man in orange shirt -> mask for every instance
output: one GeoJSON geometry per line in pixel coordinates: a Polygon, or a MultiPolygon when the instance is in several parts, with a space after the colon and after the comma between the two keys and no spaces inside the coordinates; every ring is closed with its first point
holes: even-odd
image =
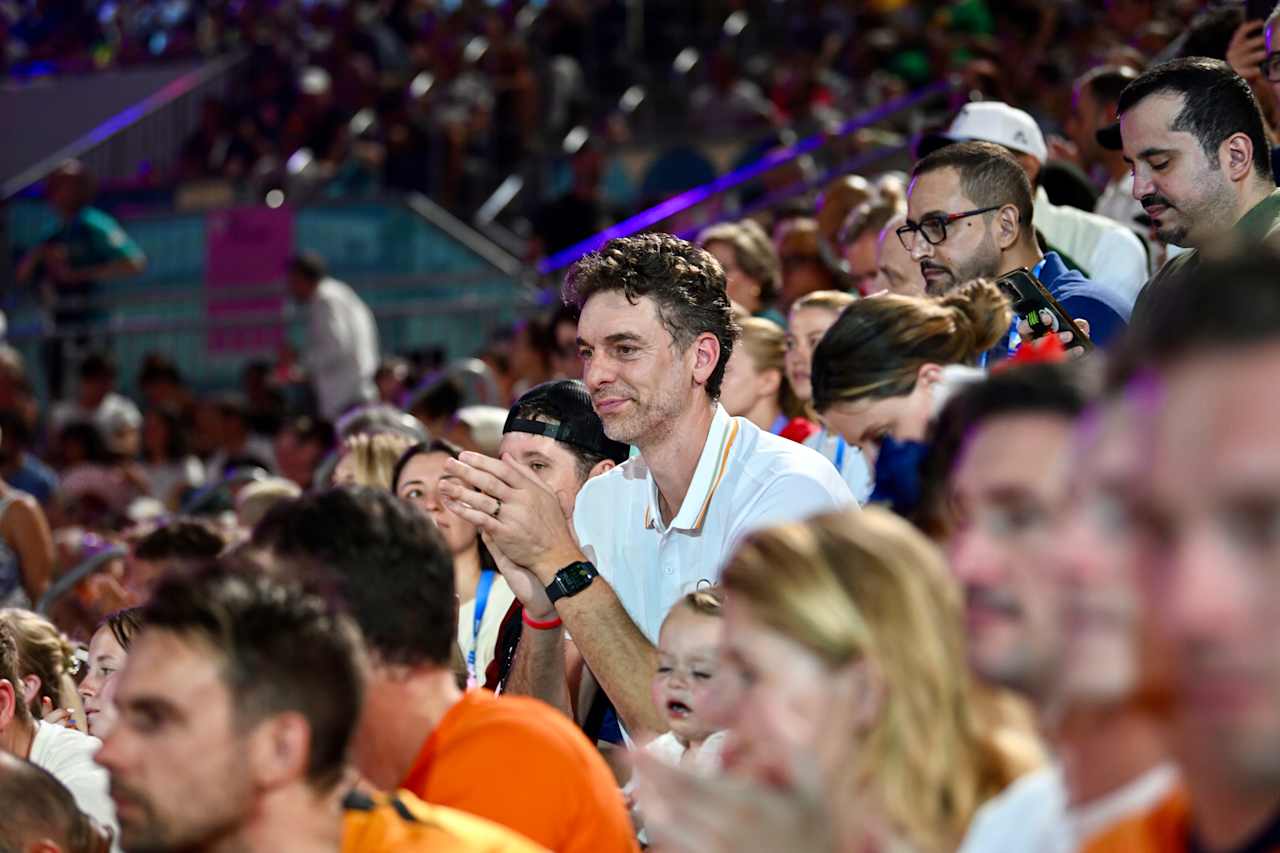
{"type": "Polygon", "coordinates": [[[1086,848],[1091,853],[1145,853],[1149,851],[1280,851],[1280,398],[1273,391],[1280,368],[1280,292],[1275,285],[1280,255],[1253,247],[1228,260],[1205,259],[1196,271],[1166,283],[1159,309],[1135,330],[1134,351],[1143,354],[1143,377],[1158,376],[1160,408],[1147,438],[1151,451],[1134,505],[1141,538],[1139,586],[1173,691],[1172,745],[1186,787],[1141,817],[1124,822],[1098,837],[1086,848]]]}
{"type": "Polygon", "coordinates": [[[283,558],[304,561],[331,572],[370,648],[369,685],[355,742],[355,763],[362,774],[378,788],[405,788],[429,803],[452,807],[500,823],[559,853],[608,853],[638,849],[623,798],[602,757],[569,719],[538,700],[459,690],[450,666],[457,610],[450,553],[429,519],[388,493],[369,489],[333,489],[273,509],[254,532],[254,543],[283,558]]]}

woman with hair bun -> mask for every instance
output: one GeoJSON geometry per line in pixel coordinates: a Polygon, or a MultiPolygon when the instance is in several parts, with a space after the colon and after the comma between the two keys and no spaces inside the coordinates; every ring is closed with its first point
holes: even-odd
{"type": "Polygon", "coordinates": [[[0,609],[0,619],[7,623],[17,644],[21,685],[15,685],[36,719],[57,715],[55,723],[70,718],[75,727],[84,730],[85,720],[73,676],[79,666],[74,647],[63,633],[49,620],[32,611],[16,608],[0,609]]]}
{"type": "Polygon", "coordinates": [[[983,375],[975,366],[1009,331],[1013,316],[1008,300],[992,282],[978,278],[939,298],[924,298],[884,293],[853,302],[827,331],[814,352],[811,377],[813,405],[827,425],[874,460],[886,437],[901,442],[922,442],[935,415],[957,387],[983,375]]]}

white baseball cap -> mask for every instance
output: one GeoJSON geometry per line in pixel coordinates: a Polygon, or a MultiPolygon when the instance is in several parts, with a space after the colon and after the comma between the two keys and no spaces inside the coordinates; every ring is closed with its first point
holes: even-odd
{"type": "Polygon", "coordinates": [[[950,142],[981,141],[989,142],[1033,156],[1042,164],[1048,159],[1048,153],[1043,134],[1034,119],[1026,112],[1001,102],[989,101],[969,102],[961,109],[945,132],[932,138],[932,145],[922,141],[921,156],[950,142]]]}

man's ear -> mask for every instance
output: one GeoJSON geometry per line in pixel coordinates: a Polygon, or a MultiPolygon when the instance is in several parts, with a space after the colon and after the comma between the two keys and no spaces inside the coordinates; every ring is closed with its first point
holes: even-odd
{"type": "Polygon", "coordinates": [[[917,372],[917,378],[916,382],[917,386],[931,386],[938,383],[943,378],[943,369],[940,365],[932,363],[927,363],[920,366],[917,372]]]}
{"type": "Polygon", "coordinates": [[[0,679],[0,732],[4,732],[13,721],[17,713],[17,707],[19,700],[19,694],[12,683],[5,679],[0,679]]]}
{"type": "Polygon", "coordinates": [[[719,361],[721,353],[720,343],[717,337],[709,332],[704,332],[697,337],[691,346],[694,355],[693,368],[693,378],[696,384],[705,385],[714,371],[719,361]]]}
{"type": "Polygon", "coordinates": [[[1011,204],[1006,204],[997,211],[992,225],[997,246],[1001,250],[1010,249],[1018,240],[1022,231],[1022,225],[1017,208],[1011,204]]]}
{"type": "Polygon", "coordinates": [[[1245,133],[1235,133],[1222,142],[1219,151],[1220,166],[1232,182],[1236,182],[1246,179],[1253,170],[1254,145],[1251,139],[1245,133]]]}
{"type": "Polygon", "coordinates": [[[597,476],[605,473],[618,465],[612,460],[608,459],[604,459],[592,466],[587,478],[588,480],[597,476]]]}
{"type": "Polygon", "coordinates": [[[33,674],[22,676],[22,694],[25,703],[30,704],[39,694],[42,685],[42,681],[40,677],[33,674]]]}
{"type": "Polygon", "coordinates": [[[263,789],[274,789],[304,778],[307,774],[310,757],[311,735],[309,723],[303,715],[295,711],[286,711],[267,718],[257,725],[249,735],[247,745],[252,778],[263,789]]]}

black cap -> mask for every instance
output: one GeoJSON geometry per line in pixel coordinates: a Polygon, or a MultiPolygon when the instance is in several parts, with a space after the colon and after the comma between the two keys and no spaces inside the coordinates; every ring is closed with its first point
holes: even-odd
{"type": "Polygon", "coordinates": [[[1107,150],[1118,151],[1123,148],[1119,122],[1117,121],[1096,131],[1095,136],[1096,140],[1101,147],[1107,150]]]}
{"type": "Polygon", "coordinates": [[[922,159],[935,151],[956,143],[958,141],[942,131],[934,131],[923,134],[917,141],[914,154],[917,160],[922,159]]]}
{"type": "Polygon", "coordinates": [[[594,409],[590,395],[582,382],[574,380],[554,380],[534,387],[521,396],[513,405],[503,428],[503,434],[510,432],[522,432],[545,436],[604,457],[618,463],[626,461],[630,455],[630,445],[610,439],[605,433],[602,421],[594,409]],[[523,419],[516,415],[535,412],[548,421],[523,419]]]}

